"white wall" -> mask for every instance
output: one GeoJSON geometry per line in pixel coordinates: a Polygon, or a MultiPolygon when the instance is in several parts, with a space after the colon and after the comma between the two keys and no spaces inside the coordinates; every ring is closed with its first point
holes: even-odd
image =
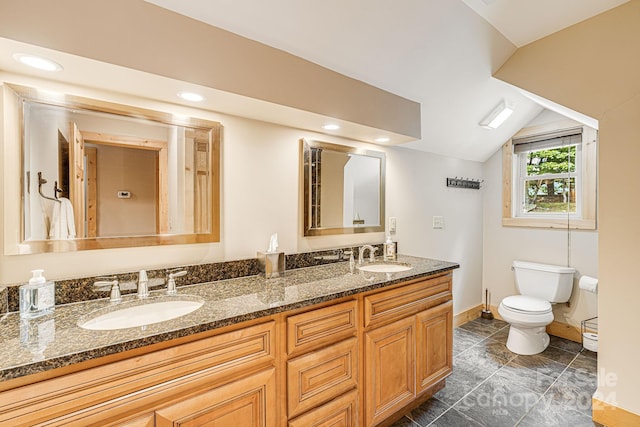
{"type": "MultiPolygon", "coordinates": [[[[270,235],[277,231],[281,250],[292,253],[343,246],[383,242],[385,233],[372,233],[331,236],[302,237],[299,139],[306,138],[360,147],[385,152],[387,156],[386,205],[387,215],[397,217],[400,253],[459,262],[462,269],[454,271],[454,311],[458,312],[480,303],[482,256],[482,191],[446,188],[444,180],[449,176],[464,176],[481,178],[482,168],[480,163],[459,160],[398,148],[386,148],[233,116],[127,97],[123,95],[99,93],[90,89],[73,88],[78,96],[98,97],[116,102],[192,115],[222,123],[221,243],[131,248],[27,255],[0,256],[0,284],[23,282],[31,269],[45,268],[47,278],[55,280],[85,276],[256,257],[256,252],[267,248],[270,235]],[[445,219],[445,229],[436,231],[431,228],[432,215],[442,215],[445,219]]],[[[19,173],[4,152],[1,173],[16,180],[19,173]]],[[[16,201],[1,200],[3,216],[14,209],[16,201]]],[[[4,141],[6,132],[0,132],[3,150],[16,141],[4,141]]],[[[35,85],[43,83],[26,78],[20,84],[35,85]]]]}
{"type": "MultiPolygon", "coordinates": [[[[578,278],[582,275],[598,277],[598,231],[575,231],[543,229],[520,227],[502,227],[502,153],[499,149],[483,166],[485,182],[483,208],[484,222],[482,284],[492,293],[491,304],[497,306],[504,297],[517,294],[510,263],[515,259],[549,264],[569,265],[577,269],[569,308],[564,304],[554,305],[555,321],[579,327],[580,321],[597,315],[597,295],[580,291],[577,286],[578,278]]],[[[534,125],[546,123],[555,119],[546,112],[529,124],[534,125]]]]}
{"type": "Polygon", "coordinates": [[[481,304],[482,250],[482,203],[484,188],[477,190],[446,187],[446,177],[459,177],[474,179],[482,179],[482,163],[461,160],[402,148],[395,148],[387,152],[387,171],[386,216],[397,218],[397,237],[400,252],[419,256],[446,260],[460,263],[460,269],[454,271],[453,291],[454,295],[454,314],[481,304]],[[444,229],[432,229],[433,216],[442,216],[444,220],[444,229]]]}

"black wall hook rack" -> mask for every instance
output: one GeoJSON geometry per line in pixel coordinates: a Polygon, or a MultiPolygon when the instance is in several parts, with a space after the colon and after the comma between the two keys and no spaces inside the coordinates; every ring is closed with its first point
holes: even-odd
{"type": "Polygon", "coordinates": [[[480,186],[483,181],[477,180],[472,180],[465,178],[466,179],[456,177],[454,178],[447,178],[446,183],[447,187],[463,188],[470,189],[480,189],[480,186]]]}

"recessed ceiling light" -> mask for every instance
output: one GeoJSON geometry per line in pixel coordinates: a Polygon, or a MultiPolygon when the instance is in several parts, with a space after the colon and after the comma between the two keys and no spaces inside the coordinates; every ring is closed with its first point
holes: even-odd
{"type": "Polygon", "coordinates": [[[51,60],[45,58],[29,54],[17,53],[12,56],[15,60],[33,68],[46,71],[60,71],[64,68],[61,65],[51,60]]]}
{"type": "Polygon", "coordinates": [[[178,93],[179,97],[185,100],[193,102],[200,102],[204,100],[204,96],[201,95],[193,92],[182,91],[178,93]]]}
{"type": "Polygon", "coordinates": [[[340,126],[337,124],[326,124],[322,126],[323,129],[328,130],[335,130],[340,129],[340,126]]]}
{"type": "Polygon", "coordinates": [[[378,143],[385,143],[390,141],[390,138],[388,137],[379,137],[374,140],[374,141],[378,143]]]}

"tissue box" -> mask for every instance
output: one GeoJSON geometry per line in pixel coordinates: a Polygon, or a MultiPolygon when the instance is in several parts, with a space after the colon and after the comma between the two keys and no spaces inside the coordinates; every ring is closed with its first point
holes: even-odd
{"type": "Polygon", "coordinates": [[[285,256],[284,252],[258,252],[257,255],[260,271],[265,274],[266,279],[280,277],[284,276],[285,268],[285,256]]]}

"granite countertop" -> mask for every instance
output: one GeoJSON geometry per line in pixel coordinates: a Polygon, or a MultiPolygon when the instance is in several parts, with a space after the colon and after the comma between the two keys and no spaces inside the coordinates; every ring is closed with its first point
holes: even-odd
{"type": "MultiPolygon", "coordinates": [[[[55,313],[31,320],[21,319],[16,311],[5,315],[0,321],[0,382],[80,362],[210,330],[244,321],[323,302],[458,268],[459,264],[443,261],[399,255],[397,261],[409,263],[414,267],[410,270],[394,273],[368,273],[357,270],[351,273],[348,261],[286,271],[284,277],[267,279],[262,276],[251,276],[179,287],[177,294],[198,296],[204,300],[203,306],[196,311],[175,319],[140,327],[103,331],[83,329],[77,325],[79,319],[90,317],[92,312],[112,305],[108,299],[102,299],[56,306],[55,313]]],[[[135,295],[124,296],[121,305],[139,303],[135,295]]],[[[151,297],[164,295],[164,291],[151,292],[151,297]]]]}

